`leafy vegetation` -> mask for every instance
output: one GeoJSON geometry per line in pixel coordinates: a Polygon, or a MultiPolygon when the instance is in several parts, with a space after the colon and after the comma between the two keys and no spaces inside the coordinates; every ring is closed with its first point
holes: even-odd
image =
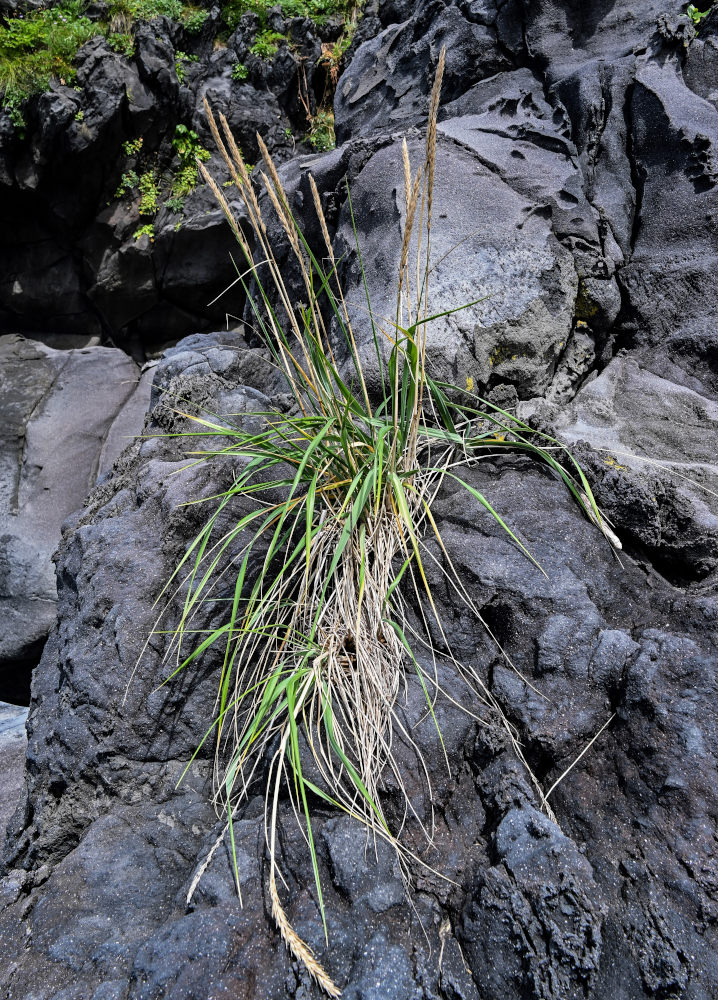
{"type": "MultiPolygon", "coordinates": [[[[181,216],[184,209],[184,199],[196,186],[198,181],[197,162],[206,162],[210,157],[209,151],[203,148],[196,132],[185,125],[178,124],[171,144],[180,164],[173,169],[160,171],[155,160],[143,155],[143,137],[123,142],[122,150],[132,166],[123,173],[114,196],[119,199],[138,192],[137,212],[140,217],[154,218],[159,211],[161,202],[171,212],[181,216]],[[163,192],[166,197],[162,200],[163,192]]],[[[139,227],[134,235],[137,240],[145,234],[154,240],[154,224],[146,224],[139,227]]]]}
{"type": "Polygon", "coordinates": [[[172,182],[171,193],[173,198],[183,198],[195,188],[198,180],[197,169],[197,162],[206,162],[210,157],[210,152],[202,147],[196,132],[181,124],[176,127],[172,145],[180,160],[180,167],[172,182]]]}
{"type": "Polygon", "coordinates": [[[143,173],[140,177],[137,185],[140,195],[138,210],[139,216],[152,216],[156,215],[159,209],[158,200],[159,190],[154,170],[143,173]]]}
{"type": "MultiPolygon", "coordinates": [[[[397,274],[397,305],[393,323],[374,315],[367,295],[366,326],[370,332],[382,389],[371,396],[318,192],[309,179],[324,248],[319,261],[296,222],[272,158],[260,138],[266,190],[304,284],[301,306],[286,286],[248,170],[223,117],[223,138],[206,103],[212,133],[244,205],[242,226],[206,167],[200,169],[227,217],[241,250],[237,271],[258,330],[284,378],[293,404],[287,411],[266,413],[261,430],[244,430],[219,417],[191,417],[192,461],[229,460],[236,471],[230,488],[203,501],[188,497],[188,503],[208,505],[211,513],[165,587],[169,609],[180,602],[179,621],[168,635],[169,682],[214,647],[219,657],[217,715],[197,750],[211,737],[216,747],[216,792],[226,811],[228,833],[234,851],[233,818],[253,786],[265,796],[270,899],[273,916],[288,947],[330,997],[339,995],[335,984],[291,925],[279,896],[277,846],[280,794],[287,796],[302,827],[314,871],[317,906],[324,920],[323,896],[312,826],[310,802],[346,812],[394,847],[407,882],[418,857],[408,852],[384,811],[380,792],[386,768],[400,792],[405,786],[392,753],[392,731],[403,726],[394,708],[408,669],[416,675],[426,697],[427,712],[441,736],[433,705],[441,694],[435,669],[439,657],[452,664],[487,715],[513,735],[512,728],[475,670],[456,661],[428,580],[426,561],[440,567],[456,600],[480,619],[480,614],[447,553],[431,507],[443,481],[462,486],[468,502],[482,506],[540,571],[540,566],[486,498],[462,477],[462,469],[481,453],[522,452],[548,467],[565,485],[587,516],[607,533],[586,478],[565,447],[500,408],[431,378],[426,367],[426,326],[466,305],[432,316],[429,305],[431,223],[439,94],[445,56],[442,50],[432,96],[424,161],[414,172],[404,143],[405,227],[397,274]],[[415,220],[420,228],[416,266],[408,262],[415,220]],[[412,621],[402,583],[421,618],[412,621]],[[441,564],[426,544],[427,535],[445,559],[441,564]],[[433,643],[428,620],[441,636],[441,651],[433,643]],[[226,603],[226,615],[218,621],[218,598],[226,603]],[[199,624],[211,608],[209,629],[199,624]],[[242,227],[253,229],[252,247],[242,227]]],[[[528,769],[546,811],[551,812],[538,783],[528,769]]],[[[429,784],[429,770],[414,745],[429,784]]],[[[241,880],[234,854],[237,887],[241,880]]]]}
{"type": "Polygon", "coordinates": [[[174,196],[165,200],[164,204],[167,209],[175,214],[179,214],[183,213],[184,207],[184,198],[179,196],[174,196]]]}
{"type": "Polygon", "coordinates": [[[143,137],[139,137],[133,140],[127,140],[122,144],[122,148],[125,155],[129,157],[138,155],[143,147],[143,137]]]}
{"type": "Polygon", "coordinates": [[[241,17],[247,13],[255,13],[259,18],[261,26],[266,26],[268,12],[279,5],[284,18],[301,17],[311,18],[316,23],[322,23],[331,17],[342,18],[349,17],[356,6],[356,0],[281,0],[277,3],[272,0],[226,0],[221,9],[222,18],[231,31],[237,27],[241,17]]]}
{"type": "Polygon", "coordinates": [[[236,81],[243,81],[247,79],[249,74],[248,68],[242,62],[237,62],[234,66],[231,73],[231,78],[236,81]]]}
{"type": "Polygon", "coordinates": [[[251,53],[263,59],[270,59],[274,57],[279,49],[279,45],[282,41],[286,41],[286,36],[279,32],[269,29],[265,29],[258,33],[254,42],[250,49],[251,53]]]}
{"type": "Polygon", "coordinates": [[[107,36],[108,43],[113,50],[128,59],[133,57],[135,49],[135,45],[134,36],[128,32],[110,32],[107,36]]]}
{"type": "Polygon", "coordinates": [[[176,51],[175,56],[175,69],[178,81],[180,84],[184,83],[186,71],[186,63],[198,63],[198,56],[193,54],[189,55],[182,51],[176,51]]]}
{"type": "Polygon", "coordinates": [[[710,8],[702,12],[697,9],[693,4],[689,4],[687,8],[686,13],[691,19],[696,27],[698,27],[703,19],[707,17],[710,12],[710,8]]]}
{"type": "Polygon", "coordinates": [[[3,107],[9,111],[16,126],[22,127],[21,105],[31,96],[46,89],[54,76],[70,83],[76,77],[73,62],[78,48],[102,29],[85,17],[83,0],[61,0],[58,6],[29,12],[7,20],[6,26],[0,26],[0,93],[3,107]]]}
{"type": "Polygon", "coordinates": [[[116,199],[122,198],[128,193],[136,189],[138,185],[139,179],[138,175],[133,169],[123,174],[115,194],[116,199]]]}
{"type": "Polygon", "coordinates": [[[209,15],[209,12],[200,8],[190,7],[185,7],[182,11],[179,20],[186,31],[190,34],[198,34],[202,28],[209,15]]]}
{"type": "Polygon", "coordinates": [[[75,79],[74,61],[79,48],[93,36],[103,34],[114,50],[129,58],[134,54],[133,26],[136,21],[147,20],[163,15],[179,22],[190,33],[198,33],[208,15],[207,11],[179,0],[116,0],[110,5],[108,21],[94,23],[85,15],[86,3],[82,0],[60,0],[59,5],[25,13],[9,19],[5,26],[0,26],[0,98],[5,109],[18,129],[24,126],[23,105],[30,97],[47,89],[53,77],[69,84],[75,79]]]}
{"type": "Polygon", "coordinates": [[[109,25],[110,29],[125,34],[135,21],[149,21],[162,15],[179,23],[191,34],[198,33],[208,16],[208,12],[197,6],[177,0],[112,0],[109,12],[110,16],[109,25]]]}
{"type": "Polygon", "coordinates": [[[172,147],[178,155],[183,164],[192,161],[197,157],[204,161],[208,160],[210,156],[209,152],[201,146],[197,133],[183,124],[176,125],[174,136],[172,142],[172,147]]]}
{"type": "Polygon", "coordinates": [[[332,110],[323,109],[318,111],[317,114],[310,118],[310,127],[308,135],[308,141],[317,152],[324,152],[334,148],[335,143],[334,115],[332,110]]]}

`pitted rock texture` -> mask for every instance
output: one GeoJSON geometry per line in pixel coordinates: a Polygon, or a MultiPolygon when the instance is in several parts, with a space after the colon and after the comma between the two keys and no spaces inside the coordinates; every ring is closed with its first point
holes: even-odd
{"type": "Polygon", "coordinates": [[[591,460],[602,505],[622,532],[629,532],[660,564],[664,573],[681,581],[715,578],[718,567],[718,468],[713,444],[718,433],[718,404],[697,381],[698,391],[642,369],[637,361],[627,355],[614,358],[601,374],[586,384],[556,420],[562,439],[574,446],[579,442],[589,442],[597,453],[591,460]],[[702,427],[697,435],[690,428],[702,427]]]}
{"type": "MultiPolygon", "coordinates": [[[[695,30],[681,2],[650,0],[638,9],[604,0],[443,1],[369,4],[335,96],[338,150],[290,159],[280,167],[287,194],[315,252],[325,254],[306,175],[314,173],[351,301],[361,292],[345,183],[349,182],[376,312],[388,311],[403,231],[400,143],[404,133],[417,163],[433,69],[444,41],[449,63],[440,113],[434,260],[464,239],[437,267],[433,290],[441,307],[490,297],[441,323],[430,335],[430,360],[440,375],[475,387],[573,447],[625,548],[617,555],[550,472],[519,456],[483,460],[466,473],[539,560],[544,576],[460,487],[445,485],[434,506],[448,555],[516,672],[433,567],[429,578],[456,656],[476,671],[503,708],[557,818],[547,818],[506,730],[494,724],[450,663],[440,659],[437,713],[450,768],[417,681],[408,675],[402,714],[432,777],[431,803],[413,745],[397,737],[395,751],[412,803],[433,833],[431,847],[411,820],[406,841],[418,856],[408,900],[393,856],[341,816],[314,803],[312,818],[325,896],[329,944],[323,938],[310,862],[287,799],[281,802],[283,894],[291,920],[351,1000],[670,1000],[712,1000],[718,993],[717,761],[718,569],[713,428],[718,394],[715,331],[715,11],[695,30]]],[[[192,466],[180,439],[154,436],[188,430],[187,407],[257,425],[259,410],[287,405],[283,387],[262,351],[243,296],[235,287],[220,306],[246,321],[246,333],[197,334],[170,350],[155,370],[145,439],[134,444],[66,526],[57,562],[58,618],[33,679],[25,789],[5,844],[0,917],[4,996],[59,1000],[319,997],[305,970],[291,961],[268,915],[261,787],[238,819],[235,832],[244,907],[237,902],[226,836],[189,904],[191,880],[223,829],[209,804],[211,751],[201,754],[177,790],[176,781],[213,716],[216,661],[158,690],[166,638],[156,634],[155,598],[202,522],[201,506],[181,503],[218,492],[235,473],[230,461],[192,466]]],[[[219,213],[201,190],[188,200],[186,227],[159,215],[154,247],[128,241],[130,222],[115,206],[99,222],[91,205],[82,223],[94,234],[81,287],[67,258],[46,250],[60,278],[51,306],[76,322],[90,296],[103,296],[104,323],[131,277],[135,298],[119,304],[121,335],[134,350],[199,326],[200,307],[234,279],[219,213]]],[[[162,105],[162,72],[176,39],[160,24],[131,68],[91,46],[83,56],[107,84],[109,150],[128,134],[115,124],[131,114],[147,128],[148,148],[162,148],[151,107],[162,105]],[[140,78],[131,103],[114,74],[140,78]]],[[[229,82],[233,58],[253,36],[248,21],[226,51],[206,57],[176,94],[200,132],[205,126],[197,103],[203,87],[248,132],[246,90],[229,82]]],[[[288,63],[283,51],[275,65],[252,69],[251,86],[267,96],[260,116],[281,159],[288,63]]],[[[17,156],[11,181],[31,204],[34,161],[17,156]]],[[[402,818],[396,786],[388,775],[383,793],[388,815],[402,818]]],[[[289,253],[278,256],[299,301],[289,253]]],[[[31,315],[29,297],[10,317],[31,315]]]]}

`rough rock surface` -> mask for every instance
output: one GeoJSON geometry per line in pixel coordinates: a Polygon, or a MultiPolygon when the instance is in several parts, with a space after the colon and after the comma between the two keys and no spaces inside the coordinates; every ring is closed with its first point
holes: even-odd
{"type": "Polygon", "coordinates": [[[27,743],[25,729],[27,709],[10,704],[0,702],[0,835],[4,840],[7,824],[14,812],[21,797],[24,781],[24,768],[27,743]]]}
{"type": "MultiPolygon", "coordinates": [[[[306,174],[314,172],[352,297],[358,282],[344,183],[348,176],[377,312],[388,307],[386,276],[395,273],[403,229],[398,140],[404,132],[416,159],[433,66],[445,41],[449,60],[441,111],[435,249],[467,241],[436,268],[434,293],[440,306],[490,294],[490,298],[432,331],[431,364],[457,382],[471,376],[479,388],[572,444],[625,546],[619,558],[549,472],[520,457],[481,461],[468,475],[541,561],[546,579],[466,493],[447,486],[434,505],[448,551],[486,622],[524,678],[518,677],[438,575],[431,581],[457,657],[475,668],[514,724],[533,772],[550,795],[557,823],[546,817],[504,730],[471,718],[453,702],[475,705],[474,695],[445,662],[439,680],[451,697],[436,704],[451,773],[417,683],[408,677],[403,713],[433,777],[434,831],[430,850],[410,822],[406,838],[450,883],[418,865],[408,905],[394,857],[382,848],[366,851],[362,833],[346,818],[315,806],[313,820],[327,913],[329,946],[322,937],[310,865],[287,801],[281,803],[281,847],[288,915],[351,1000],[711,1000],[718,995],[717,742],[718,574],[715,437],[718,376],[714,323],[716,251],[716,13],[695,29],[675,0],[648,0],[639,10],[607,0],[459,0],[455,3],[393,1],[368,7],[335,101],[340,148],[324,156],[293,159],[281,168],[290,199],[321,252],[306,174]]],[[[208,801],[210,757],[200,755],[177,790],[176,781],[213,714],[215,662],[159,690],[165,638],[155,634],[135,668],[156,616],[152,603],[201,522],[201,508],[180,503],[218,491],[235,469],[218,458],[202,470],[188,462],[176,438],[136,441],[65,528],[58,558],[58,618],[34,677],[24,795],[8,831],[0,891],[1,988],[7,998],[121,1000],[318,997],[304,969],[291,962],[269,918],[261,793],[251,798],[235,829],[244,908],[235,897],[228,843],[222,842],[190,904],[185,901],[194,874],[222,830],[208,801]]],[[[249,422],[268,405],[282,405],[282,388],[248,327],[246,344],[238,333],[196,335],[170,351],[155,370],[147,429],[160,434],[188,429],[175,401],[249,422]]],[[[201,217],[210,204],[200,192],[195,236],[177,234],[176,287],[189,287],[193,273],[182,248],[207,238],[207,254],[220,253],[201,217]]],[[[428,798],[414,748],[397,738],[396,750],[412,801],[429,818],[428,798]]],[[[220,52],[215,97],[245,114],[220,52]]],[[[149,278],[142,319],[126,321],[139,340],[158,317],[149,278]]],[[[397,791],[387,780],[386,803],[390,815],[397,791]]],[[[226,306],[239,316],[245,305],[239,295],[226,306]]]]}
{"type": "MultiPolygon", "coordinates": [[[[397,997],[633,997],[658,994],[709,997],[716,987],[712,853],[716,803],[715,718],[703,709],[715,695],[715,597],[689,598],[649,569],[619,561],[554,479],[522,459],[477,466],[470,476],[524,537],[548,574],[547,581],[464,495],[448,488],[436,506],[450,555],[507,652],[539,689],[531,690],[498,656],[482,630],[433,579],[457,654],[480,671],[524,737],[528,760],[548,787],[615,712],[613,724],[553,794],[561,829],[539,812],[532,787],[500,729],[478,724],[446,700],[437,707],[452,773],[443,772],[441,750],[418,685],[408,681],[406,712],[434,779],[435,835],[427,860],[456,884],[419,869],[409,909],[392,852],[364,855],[362,833],[350,822],[317,809],[315,827],[324,878],[331,947],[324,946],[306,858],[288,806],[283,807],[282,855],[290,875],[289,913],[350,997],[397,997]]],[[[207,760],[198,760],[178,792],[175,783],[212,708],[212,663],[184,682],[156,691],[163,643],[152,643],[134,675],[135,662],[154,619],[153,598],[200,521],[181,501],[217,487],[231,472],[218,464],[210,477],[188,466],[175,439],[152,438],[135,444],[66,530],[58,564],[60,618],[36,673],[29,733],[27,790],[8,840],[0,932],[9,961],[5,988],[8,996],[186,997],[237,993],[248,998],[314,995],[304,971],[288,962],[282,943],[267,922],[261,879],[264,861],[261,794],[251,800],[236,829],[244,909],[234,896],[227,845],[217,853],[189,908],[184,900],[192,876],[219,832],[207,799],[207,760]],[[72,893],[72,921],[64,916],[72,893]]],[[[232,335],[212,335],[181,344],[157,369],[149,430],[175,432],[185,426],[171,407],[177,395],[217,413],[247,414],[268,404],[265,396],[237,385],[260,379],[264,358],[232,335]]],[[[427,805],[412,746],[397,747],[414,803],[427,805]]],[[[441,682],[457,701],[470,702],[471,692],[443,666],[441,682]]]]}
{"type": "Polygon", "coordinates": [[[714,444],[718,435],[718,402],[696,381],[697,389],[681,385],[641,367],[629,354],[615,357],[599,376],[587,383],[556,420],[561,437],[572,445],[586,441],[600,454],[602,461],[592,462],[598,493],[609,516],[659,563],[664,574],[678,582],[715,578],[718,567],[718,469],[714,444]],[[700,433],[690,433],[688,429],[701,427],[700,433]]]}
{"type": "Polygon", "coordinates": [[[29,670],[37,661],[55,616],[56,600],[55,573],[51,558],[58,544],[63,520],[81,505],[97,478],[107,473],[132,436],[141,431],[149,393],[149,378],[142,379],[137,365],[120,350],[94,346],[62,351],[16,336],[0,337],[0,387],[2,394],[2,418],[0,422],[0,487],[2,522],[0,537],[0,608],[0,692],[6,700],[24,700],[29,694],[29,670]]]}

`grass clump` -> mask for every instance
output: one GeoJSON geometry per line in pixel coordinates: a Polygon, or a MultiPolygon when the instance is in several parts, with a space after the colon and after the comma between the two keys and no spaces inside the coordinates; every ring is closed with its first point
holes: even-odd
{"type": "MultiPolygon", "coordinates": [[[[269,897],[275,922],[288,947],[330,997],[340,991],[291,924],[280,897],[277,837],[280,795],[288,796],[304,833],[314,872],[316,900],[327,933],[320,875],[312,825],[312,802],[345,812],[395,847],[408,887],[412,864],[424,864],[408,851],[383,810],[381,791],[384,771],[390,770],[400,791],[405,785],[392,753],[392,735],[397,730],[415,746],[394,707],[410,670],[419,678],[431,719],[440,690],[435,668],[439,656],[455,667],[492,721],[514,732],[477,672],[454,659],[427,577],[426,562],[441,566],[454,597],[480,619],[480,613],[449,558],[431,507],[444,481],[457,483],[492,515],[526,556],[539,566],[487,499],[460,476],[461,467],[482,453],[523,452],[552,469],[593,522],[604,526],[584,474],[564,447],[503,410],[430,378],[425,331],[431,322],[467,306],[432,315],[429,306],[430,253],[438,102],[444,57],[442,52],[432,95],[424,161],[415,170],[403,145],[405,231],[396,277],[397,306],[391,321],[373,315],[367,295],[367,317],[382,386],[378,396],[370,396],[317,187],[309,180],[324,246],[319,260],[297,224],[269,152],[258,138],[267,173],[261,179],[304,283],[304,302],[297,305],[287,286],[244,160],[222,115],[219,128],[205,104],[216,145],[243,200],[252,245],[218,185],[203,165],[200,170],[224,211],[241,249],[242,265],[238,270],[258,330],[285,379],[294,405],[288,411],[266,413],[261,431],[244,431],[218,419],[192,418],[197,428],[184,436],[214,443],[193,453],[198,462],[214,456],[229,459],[240,467],[230,488],[206,501],[213,509],[163,592],[181,595],[183,607],[167,648],[171,680],[214,647],[220,657],[216,718],[199,747],[211,738],[215,746],[215,791],[226,816],[233,851],[235,814],[259,782],[265,794],[269,897]],[[226,596],[226,616],[206,630],[196,628],[197,617],[221,594],[226,596]],[[430,623],[441,633],[443,653],[432,646],[430,623]],[[233,505],[249,501],[248,513],[232,519],[233,505]],[[414,229],[418,231],[416,262],[408,262],[414,229]],[[419,663],[418,648],[423,649],[434,668],[419,663]],[[420,618],[409,614],[408,595],[420,618]]],[[[407,797],[404,812],[424,824],[407,797]]],[[[190,898],[213,851],[190,888],[190,898]]]]}

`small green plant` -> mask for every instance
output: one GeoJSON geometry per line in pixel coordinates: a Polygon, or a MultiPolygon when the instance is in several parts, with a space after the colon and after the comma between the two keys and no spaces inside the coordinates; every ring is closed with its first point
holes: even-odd
{"type": "Polygon", "coordinates": [[[209,151],[202,147],[197,133],[181,123],[176,128],[172,145],[180,160],[180,166],[173,179],[171,193],[173,198],[184,198],[196,187],[198,178],[197,171],[197,161],[206,162],[210,157],[209,151]]]}
{"type": "Polygon", "coordinates": [[[710,12],[710,8],[707,10],[702,12],[697,9],[693,4],[689,4],[686,11],[687,16],[691,19],[696,27],[698,27],[703,19],[707,17],[710,12]]]}
{"type": "Polygon", "coordinates": [[[356,15],[350,21],[346,22],[340,38],[335,43],[323,43],[319,64],[325,69],[328,80],[331,84],[332,90],[336,89],[341,63],[352,42],[357,24],[356,15]]]}
{"type": "Polygon", "coordinates": [[[152,216],[156,215],[159,208],[158,202],[159,190],[154,171],[148,171],[139,176],[138,187],[140,194],[140,200],[138,208],[138,212],[140,216],[152,216]]]}
{"type": "Polygon", "coordinates": [[[84,111],[81,109],[76,112],[74,116],[74,120],[77,122],[82,122],[84,119],[84,111]]]}
{"type": "Polygon", "coordinates": [[[175,54],[175,69],[179,84],[184,83],[186,72],[185,64],[198,62],[198,56],[193,54],[191,55],[181,51],[177,51],[175,54]]]}
{"type": "Polygon", "coordinates": [[[135,139],[123,142],[122,147],[124,154],[128,157],[137,156],[141,151],[143,144],[143,137],[139,137],[135,139]]]}
{"type": "Polygon", "coordinates": [[[25,101],[24,97],[17,93],[6,93],[3,100],[2,107],[8,114],[13,125],[20,135],[24,135],[24,130],[26,127],[26,121],[23,110],[25,101]]]}
{"type": "Polygon", "coordinates": [[[149,238],[150,242],[154,242],[154,226],[151,222],[143,225],[136,230],[134,234],[134,239],[138,240],[145,236],[149,238]]]}
{"type": "Polygon", "coordinates": [[[128,59],[133,57],[135,49],[135,44],[133,35],[128,32],[112,32],[107,35],[108,43],[112,50],[128,59]]]}
{"type": "Polygon", "coordinates": [[[183,197],[171,197],[165,200],[164,204],[167,209],[175,214],[179,214],[183,213],[184,207],[184,201],[183,197]]]}
{"type": "Polygon", "coordinates": [[[274,30],[266,29],[258,34],[253,45],[249,48],[251,53],[263,59],[272,59],[277,53],[281,42],[286,40],[286,36],[274,30]]]}
{"type": "Polygon", "coordinates": [[[176,125],[174,136],[172,142],[172,147],[178,155],[183,163],[193,162],[197,158],[203,161],[208,160],[210,156],[209,152],[202,147],[197,133],[183,124],[176,125]]]}
{"type": "Polygon", "coordinates": [[[171,188],[172,198],[181,200],[193,191],[197,185],[198,177],[196,164],[191,163],[181,167],[174,176],[171,188]]]}
{"type": "Polygon", "coordinates": [[[182,25],[189,34],[198,34],[201,30],[210,13],[200,8],[185,6],[182,10],[179,20],[182,25]]]}
{"type": "MultiPolygon", "coordinates": [[[[263,785],[270,909],[286,945],[330,997],[340,991],[291,924],[279,895],[277,838],[280,792],[288,795],[305,837],[314,873],[316,901],[324,921],[323,895],[312,825],[312,802],[347,813],[394,847],[407,884],[418,855],[406,849],[385,812],[380,793],[384,769],[390,770],[400,791],[405,786],[392,752],[392,732],[404,725],[395,707],[408,670],[416,675],[426,697],[426,708],[444,745],[433,705],[442,693],[432,667],[421,665],[415,648],[427,651],[427,664],[443,656],[473,692],[491,721],[514,733],[494,697],[475,671],[454,658],[426,572],[430,538],[445,561],[430,557],[457,601],[481,620],[480,613],[448,554],[431,507],[443,483],[464,489],[467,501],[485,509],[532,564],[543,570],[488,500],[460,474],[473,457],[500,452],[525,453],[558,476],[589,519],[607,532],[584,474],[565,447],[498,407],[476,397],[466,403],[466,389],[433,381],[427,367],[427,325],[475,303],[431,314],[428,304],[431,222],[440,84],[445,60],[442,49],[432,93],[425,155],[415,173],[404,143],[404,233],[397,271],[397,305],[393,322],[374,315],[367,297],[367,346],[376,356],[380,387],[370,393],[347,302],[337,276],[337,262],[316,185],[308,176],[324,247],[319,260],[298,225],[270,153],[260,138],[267,194],[304,282],[302,306],[288,289],[245,163],[224,121],[224,141],[205,101],[211,131],[245,205],[240,221],[205,166],[201,172],[226,215],[241,250],[242,266],[237,268],[257,330],[285,380],[293,407],[265,414],[261,430],[242,430],[217,417],[193,417],[197,429],[179,435],[208,442],[204,451],[192,448],[193,461],[222,457],[237,470],[230,488],[206,501],[212,511],[162,592],[179,599],[181,610],[165,655],[173,663],[165,684],[214,648],[218,655],[217,715],[194,755],[210,737],[216,746],[216,799],[224,804],[228,830],[237,887],[241,882],[234,844],[234,818],[254,782],[263,785]],[[415,221],[422,225],[416,268],[408,262],[415,221]],[[218,622],[216,597],[225,598],[226,615],[218,622]],[[429,618],[440,637],[441,653],[432,642],[429,618]],[[197,622],[212,607],[210,628],[197,622]],[[253,245],[248,244],[243,227],[252,227],[253,245]]],[[[551,810],[515,739],[513,744],[550,816],[551,810]]]]}
{"type": "Polygon", "coordinates": [[[116,191],[115,192],[115,198],[121,199],[128,193],[136,189],[138,185],[139,179],[138,175],[134,170],[130,170],[122,175],[120,182],[116,191]]]}
{"type": "Polygon", "coordinates": [[[308,140],[312,147],[318,152],[324,152],[332,149],[336,146],[333,110],[321,109],[310,120],[310,127],[308,135],[308,140]]]}
{"type": "Polygon", "coordinates": [[[239,62],[234,65],[231,74],[231,78],[236,81],[243,81],[247,79],[249,74],[248,68],[243,63],[239,62]]]}

